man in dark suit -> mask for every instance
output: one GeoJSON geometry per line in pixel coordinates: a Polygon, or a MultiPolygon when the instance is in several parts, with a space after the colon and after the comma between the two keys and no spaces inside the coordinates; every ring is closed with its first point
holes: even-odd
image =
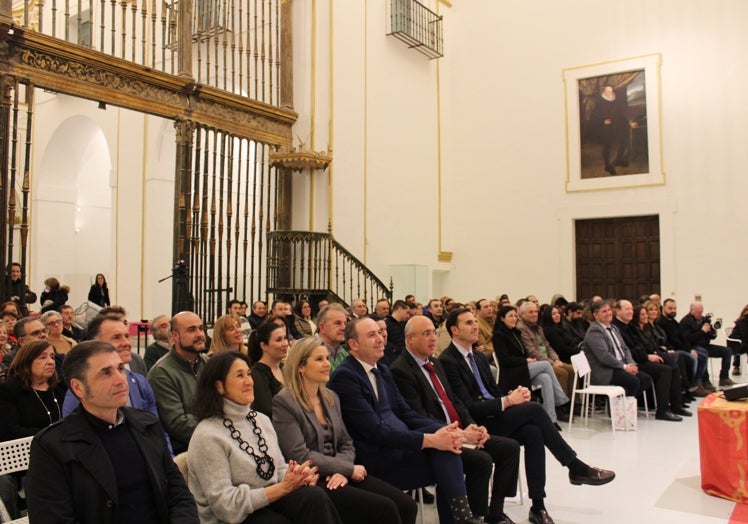
{"type": "Polygon", "coordinates": [[[439,357],[455,395],[466,405],[476,423],[485,425],[491,434],[515,439],[525,447],[525,467],[532,506],[529,513],[530,522],[537,524],[552,524],[553,522],[544,505],[545,491],[545,447],[547,447],[560,463],[569,469],[569,479],[572,484],[602,485],[614,480],[615,473],[589,466],[576,457],[576,453],[563,439],[542,407],[537,402],[530,402],[530,390],[521,386],[505,395],[493,379],[487,358],[478,351],[473,351],[473,344],[478,342],[478,321],[468,309],[458,309],[451,312],[446,321],[446,326],[452,337],[452,343],[439,357]]]}
{"type": "Polygon", "coordinates": [[[431,320],[423,315],[410,318],[405,327],[406,349],[390,367],[398,388],[409,405],[418,412],[442,423],[459,422],[469,447],[463,447],[462,458],[468,497],[471,509],[475,515],[486,517],[484,522],[506,524],[512,524],[512,520],[503,513],[504,498],[515,496],[518,475],[519,445],[512,439],[488,435],[486,428],[475,424],[467,409],[452,391],[439,361],[433,357],[436,346],[436,331],[431,320]],[[490,508],[488,501],[488,485],[494,463],[495,467],[490,508]]]}
{"type": "Polygon", "coordinates": [[[591,304],[591,312],[594,320],[587,331],[583,344],[583,350],[589,362],[591,370],[590,383],[600,385],[614,385],[623,387],[627,396],[637,396],[652,386],[652,379],[648,374],[641,372],[632,355],[615,326],[611,325],[613,317],[612,308],[608,302],[596,301],[591,304]]]}
{"type": "Polygon", "coordinates": [[[328,386],[340,396],[343,419],[354,442],[357,460],[372,474],[404,490],[417,488],[437,482],[437,505],[440,522],[478,523],[483,521],[473,517],[469,507],[460,454],[465,439],[456,422],[448,425],[429,419],[410,408],[397,389],[387,366],[377,364],[384,351],[384,340],[375,321],[367,317],[351,320],[346,327],[345,336],[351,353],[334,371],[328,386]]]}
{"type": "Polygon", "coordinates": [[[656,385],[655,390],[657,402],[656,419],[670,421],[681,421],[683,416],[689,417],[693,414],[683,407],[680,385],[680,373],[676,363],[665,354],[649,353],[643,343],[637,329],[632,321],[634,309],[630,301],[622,299],[617,301],[615,316],[611,324],[617,328],[640,370],[649,375],[656,385]]]}

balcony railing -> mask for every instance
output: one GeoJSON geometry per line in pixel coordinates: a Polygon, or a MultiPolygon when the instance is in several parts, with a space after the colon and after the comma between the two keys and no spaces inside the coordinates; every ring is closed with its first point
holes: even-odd
{"type": "Polygon", "coordinates": [[[390,34],[401,40],[411,47],[432,59],[444,56],[443,47],[443,40],[442,17],[415,0],[391,0],[390,7],[390,34]]]}
{"type": "Polygon", "coordinates": [[[390,289],[361,262],[333,238],[331,234],[299,231],[276,231],[268,233],[268,254],[267,265],[268,277],[267,292],[279,295],[303,296],[308,295],[334,295],[347,305],[354,299],[361,298],[371,309],[377,299],[384,297],[390,299],[392,294],[390,289]]]}
{"type": "Polygon", "coordinates": [[[281,0],[13,0],[12,20],[18,27],[31,30],[169,74],[188,74],[200,83],[274,105],[280,105],[280,8],[281,0]],[[180,45],[191,46],[192,63],[180,66],[180,45]],[[181,11],[185,12],[186,21],[191,27],[186,39],[182,34],[181,11]]]}

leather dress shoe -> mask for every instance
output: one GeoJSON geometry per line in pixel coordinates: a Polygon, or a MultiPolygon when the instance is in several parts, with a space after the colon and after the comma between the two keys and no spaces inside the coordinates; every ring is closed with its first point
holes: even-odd
{"type": "Polygon", "coordinates": [[[580,485],[584,484],[591,485],[602,485],[611,482],[615,477],[615,473],[612,471],[602,469],[590,466],[586,475],[573,475],[570,471],[569,476],[569,480],[572,485],[580,485]]]}
{"type": "Polygon", "coordinates": [[[729,378],[719,379],[719,386],[722,387],[732,386],[738,384],[729,378]]]}
{"type": "Polygon", "coordinates": [[[529,521],[533,524],[555,524],[553,520],[550,516],[546,510],[541,510],[535,514],[530,508],[529,515],[529,521]]]}
{"type": "Polygon", "coordinates": [[[515,524],[513,520],[509,516],[504,513],[499,517],[494,517],[486,516],[484,520],[486,523],[493,524],[515,524]]]}
{"type": "Polygon", "coordinates": [[[689,411],[683,407],[679,408],[677,408],[672,410],[673,414],[681,416],[690,417],[693,415],[691,411],[689,411]]]}
{"type": "Polygon", "coordinates": [[[678,421],[682,421],[682,418],[679,416],[674,414],[670,411],[669,410],[659,413],[657,413],[655,417],[657,419],[655,420],[673,421],[673,422],[678,421]]]}
{"type": "Polygon", "coordinates": [[[711,391],[707,389],[701,384],[699,384],[695,389],[690,392],[696,397],[705,397],[711,394],[711,391]]]}

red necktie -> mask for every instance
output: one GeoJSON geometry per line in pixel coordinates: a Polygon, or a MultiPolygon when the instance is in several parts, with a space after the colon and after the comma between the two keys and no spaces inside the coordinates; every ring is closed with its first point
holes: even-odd
{"type": "Polygon", "coordinates": [[[456,421],[461,428],[461,420],[454,405],[447,395],[435,372],[432,362],[427,362],[422,365],[428,372],[437,394],[443,403],[445,407],[451,423],[456,421]]]}

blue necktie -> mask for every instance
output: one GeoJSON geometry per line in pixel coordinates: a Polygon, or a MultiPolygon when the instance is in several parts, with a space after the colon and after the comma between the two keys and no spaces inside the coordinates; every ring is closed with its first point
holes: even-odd
{"type": "Polygon", "coordinates": [[[482,395],[484,399],[492,399],[495,397],[490,394],[484,385],[483,381],[479,372],[477,365],[473,356],[472,352],[468,353],[468,358],[473,375],[477,382],[482,395]]]}
{"type": "Polygon", "coordinates": [[[369,371],[375,376],[375,380],[377,385],[377,390],[375,391],[375,395],[377,398],[377,400],[383,400],[384,391],[384,387],[382,378],[377,368],[373,368],[369,371]]]}

